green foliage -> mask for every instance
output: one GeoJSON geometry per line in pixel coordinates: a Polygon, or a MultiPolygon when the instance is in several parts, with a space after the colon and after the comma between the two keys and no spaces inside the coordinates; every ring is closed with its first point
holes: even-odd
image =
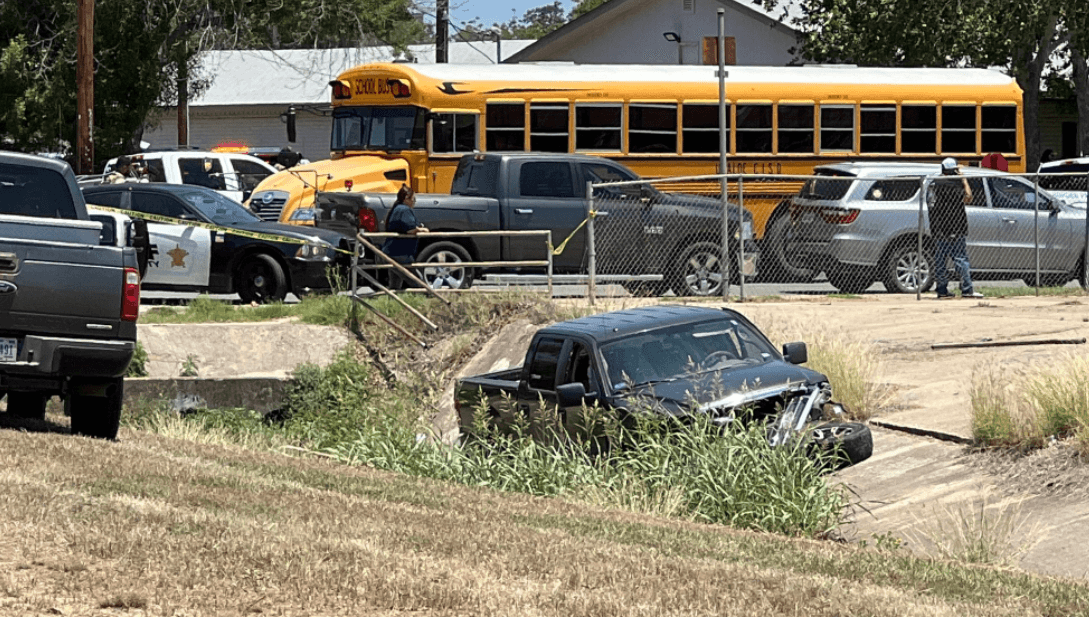
{"type": "Polygon", "coordinates": [[[145,377],[149,374],[147,369],[148,355],[146,351],[140,343],[136,342],[134,354],[126,371],[125,377],[145,377]]]}
{"type": "MultiPolygon", "coordinates": [[[[387,43],[403,49],[422,27],[410,14],[408,0],[347,0],[335,3],[307,0],[291,3],[261,1],[240,3],[233,0],[194,0],[131,2],[120,0],[95,1],[95,96],[94,123],[96,170],[106,158],[134,151],[150,111],[159,105],[176,105],[178,77],[186,77],[191,97],[207,86],[211,76],[201,74],[200,52],[211,49],[334,47],[387,43]]],[[[76,142],[76,0],[43,0],[36,2],[0,2],[0,143],[19,150],[67,152],[76,142]]]]}
{"type": "Polygon", "coordinates": [[[195,356],[189,354],[184,361],[181,367],[180,376],[185,377],[196,377],[199,373],[195,356]]]}

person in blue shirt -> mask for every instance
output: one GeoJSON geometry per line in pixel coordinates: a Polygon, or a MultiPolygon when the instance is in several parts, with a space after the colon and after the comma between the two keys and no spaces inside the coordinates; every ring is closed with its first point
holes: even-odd
{"type": "MultiPolygon", "coordinates": [[[[380,248],[383,252],[401,264],[408,264],[413,262],[417,251],[418,244],[417,233],[428,231],[417,219],[413,210],[416,200],[413,190],[406,185],[402,185],[393,206],[387,214],[384,231],[402,234],[406,237],[389,237],[380,248]]],[[[390,283],[390,289],[403,289],[406,282],[398,272],[391,270],[390,283]]]]}

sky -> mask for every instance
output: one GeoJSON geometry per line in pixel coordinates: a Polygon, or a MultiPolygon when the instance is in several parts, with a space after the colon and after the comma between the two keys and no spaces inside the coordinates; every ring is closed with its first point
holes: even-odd
{"type": "MultiPolygon", "coordinates": [[[[555,0],[450,0],[451,18],[459,25],[465,24],[477,17],[481,23],[487,26],[497,22],[507,22],[513,17],[521,17],[527,10],[541,6],[552,4],[555,0]]],[[[566,14],[577,4],[571,0],[560,0],[566,14]]]]}

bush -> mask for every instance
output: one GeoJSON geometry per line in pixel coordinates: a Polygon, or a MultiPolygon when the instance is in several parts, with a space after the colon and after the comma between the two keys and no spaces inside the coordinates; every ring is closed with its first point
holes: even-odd
{"type": "Polygon", "coordinates": [[[147,369],[148,355],[146,351],[137,340],[135,347],[134,354],[126,370],[125,377],[145,377],[149,374],[147,369]]]}

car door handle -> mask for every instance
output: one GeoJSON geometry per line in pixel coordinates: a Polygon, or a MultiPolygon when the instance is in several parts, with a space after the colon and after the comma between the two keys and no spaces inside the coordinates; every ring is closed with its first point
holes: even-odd
{"type": "Polygon", "coordinates": [[[515,211],[516,214],[533,214],[533,209],[521,208],[516,208],[515,211]]]}
{"type": "Polygon", "coordinates": [[[1016,224],[1016,219],[1008,218],[1001,218],[1002,221],[1009,224],[1016,224]]]}

